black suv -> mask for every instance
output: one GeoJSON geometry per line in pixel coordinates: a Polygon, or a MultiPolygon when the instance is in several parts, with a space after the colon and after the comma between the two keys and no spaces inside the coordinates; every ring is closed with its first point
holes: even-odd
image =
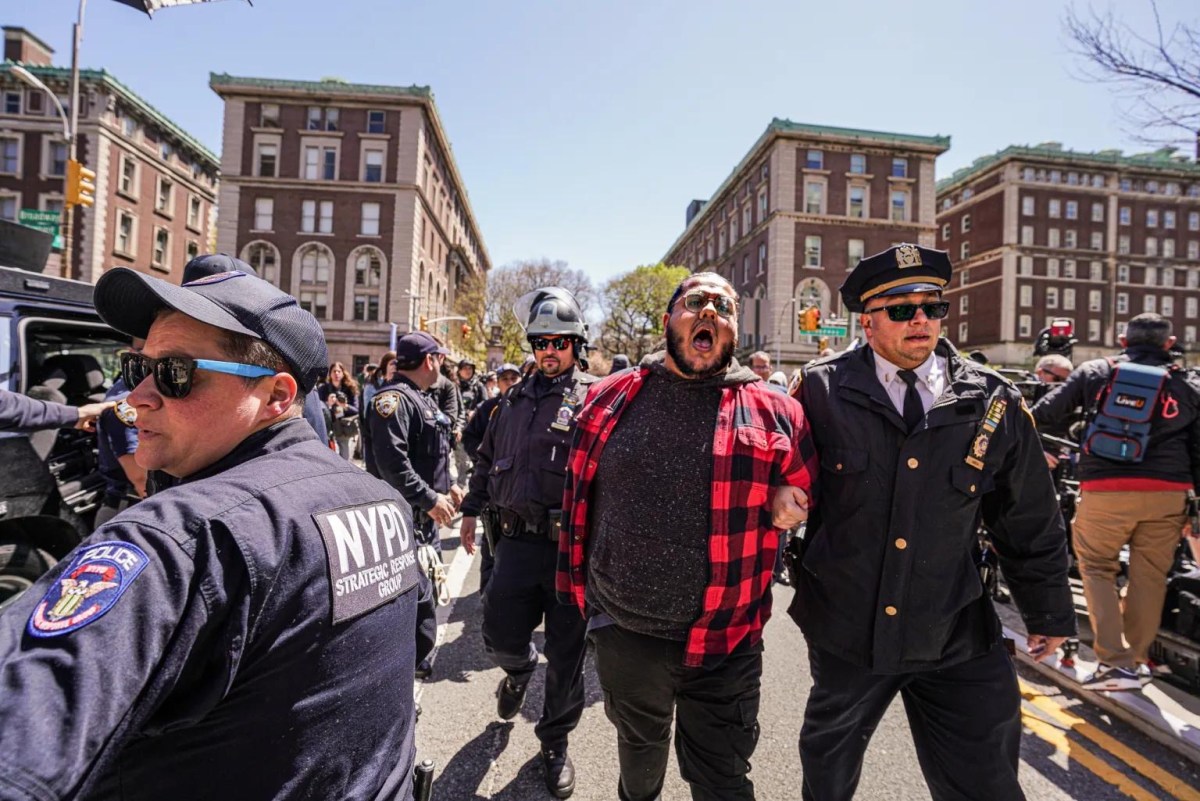
{"type": "MultiPolygon", "coordinates": [[[[0,432],[0,609],[91,532],[94,513],[103,497],[104,484],[97,468],[95,435],[74,428],[23,434],[0,432]]],[[[0,387],[42,399],[77,405],[101,399],[116,373],[119,352],[129,346],[129,340],[102,323],[93,308],[91,284],[51,277],[0,264],[0,387]]]]}

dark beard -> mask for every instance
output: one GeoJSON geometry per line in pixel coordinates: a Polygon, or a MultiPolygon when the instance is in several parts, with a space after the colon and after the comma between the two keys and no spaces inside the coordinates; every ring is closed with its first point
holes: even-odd
{"type": "MultiPolygon", "coordinates": [[[[718,353],[717,361],[712,368],[705,370],[699,370],[687,361],[683,353],[683,336],[672,327],[668,327],[667,338],[667,352],[681,373],[689,378],[702,379],[714,376],[726,370],[733,359],[734,347],[732,340],[728,342],[718,353]]],[[[714,345],[717,337],[714,332],[714,345]]]]}

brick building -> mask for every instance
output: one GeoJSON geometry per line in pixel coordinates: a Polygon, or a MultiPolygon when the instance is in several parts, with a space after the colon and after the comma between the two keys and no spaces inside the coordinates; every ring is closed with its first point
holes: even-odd
{"type": "Polygon", "coordinates": [[[1076,337],[1075,362],[1113,353],[1126,320],[1142,311],[1154,311],[1172,320],[1177,335],[1190,351],[1196,348],[1200,286],[1200,165],[1167,149],[1129,157],[1115,150],[1090,153],[1065,150],[1056,142],[1031,147],[1011,147],[978,160],[938,184],[938,246],[950,252],[957,274],[946,294],[952,305],[944,330],[960,347],[981,349],[994,361],[1010,364],[1031,363],[1034,337],[1054,318],[1072,319],[1076,337]]]}
{"type": "MultiPolygon", "coordinates": [[[[225,102],[218,250],[239,254],[264,276],[292,294],[323,323],[332,359],[356,366],[378,358],[388,343],[389,322],[408,332],[421,317],[431,320],[453,314],[456,291],[469,276],[487,273],[490,262],[429,88],[353,84],[331,79],[315,82],[251,78],[212,74],[209,85],[225,102]]],[[[429,328],[453,343],[458,336],[458,325],[434,324],[429,328]]]]}
{"type": "MultiPolygon", "coordinates": [[[[95,205],[75,208],[71,267],[64,271],[60,253],[53,254],[45,272],[94,282],[105,268],[123,265],[178,282],[184,265],[191,256],[209,250],[215,229],[215,206],[219,168],[218,157],[105,70],[81,70],[77,142],[77,160],[96,173],[95,205]]],[[[67,154],[62,121],[52,100],[0,67],[0,218],[16,220],[21,209],[62,212],[67,154]]],[[[20,63],[56,94],[65,109],[70,105],[70,69],[52,66],[53,49],[23,28],[4,27],[4,60],[20,63]]]]}
{"type": "MultiPolygon", "coordinates": [[[[795,311],[816,302],[824,318],[847,318],[837,291],[848,271],[863,257],[904,241],[933,245],[935,238],[935,158],[949,148],[950,138],[857,130],[804,124],[775,119],[708,201],[692,201],[688,208],[685,230],[670,247],[663,261],[698,271],[716,271],[732,282],[741,299],[739,354],[760,348],[776,355],[776,361],[790,368],[813,358],[816,342],[799,334],[795,311]]],[[[832,345],[842,344],[855,335],[852,320],[846,339],[831,338],[832,345]]]]}

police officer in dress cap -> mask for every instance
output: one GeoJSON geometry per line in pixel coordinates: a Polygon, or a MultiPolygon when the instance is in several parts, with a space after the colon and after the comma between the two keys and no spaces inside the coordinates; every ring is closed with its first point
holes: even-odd
{"type": "Polygon", "coordinates": [[[584,705],[583,666],[586,624],[577,610],[556,600],[555,579],[559,527],[567,461],[577,412],[594,377],[584,372],[583,360],[588,329],[576,299],[564,289],[549,286],[526,294],[513,307],[517,319],[522,322],[536,361],[536,372],[500,398],[479,448],[467,498],[463,501],[462,542],[468,552],[474,552],[476,519],[488,508],[485,524],[495,547],[495,564],[483,598],[484,617],[482,629],[486,650],[505,673],[498,689],[497,713],[503,720],[514,718],[520,710],[539,655],[532,641],[533,630],[545,619],[546,699],[535,732],[539,739],[547,789],[557,798],[569,798],[575,787],[574,769],[567,752],[567,736],[578,724],[584,705]]]}
{"type": "Polygon", "coordinates": [[[845,308],[859,314],[867,345],[806,367],[800,393],[824,470],[794,574],[798,586],[789,612],[807,637],[813,682],[800,739],[805,800],[839,801],[853,797],[870,735],[896,694],[902,695],[924,774],[934,799],[1023,799],[1017,776],[1021,723],[1017,681],[997,617],[975,567],[977,532],[981,519],[991,533],[1004,574],[1029,633],[1026,645],[1036,660],[1046,659],[1075,629],[1074,606],[1067,578],[1067,552],[1063,520],[1034,426],[1017,388],[994,372],[962,356],[939,334],[949,306],[941,297],[952,267],[945,252],[905,243],[860,261],[840,289],[845,308]]]}
{"type": "Polygon", "coordinates": [[[400,494],[329,451],[300,417],[300,402],[328,360],[321,327],[292,297],[246,272],[227,272],[179,286],[121,267],[105,272],[95,287],[95,306],[105,322],[126,334],[147,339],[143,352],[124,354],[121,369],[139,420],[138,464],[170,473],[179,483],[121,513],[101,527],[0,615],[0,797],[161,799],[203,796],[224,799],[411,799],[414,752],[413,666],[420,651],[431,648],[434,629],[428,588],[415,564],[412,512],[400,494]]]}

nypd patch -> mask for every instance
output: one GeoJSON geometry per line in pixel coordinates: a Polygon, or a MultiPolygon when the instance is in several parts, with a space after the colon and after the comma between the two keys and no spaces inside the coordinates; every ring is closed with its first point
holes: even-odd
{"type": "Polygon", "coordinates": [[[388,418],[392,416],[398,407],[400,400],[400,393],[393,390],[391,391],[381,392],[374,397],[373,404],[375,410],[382,418],[388,418]]]}
{"type": "Polygon", "coordinates": [[[146,553],[133,544],[117,541],[108,541],[90,545],[78,551],[70,565],[58,578],[35,608],[27,627],[29,635],[43,638],[61,635],[74,631],[98,619],[111,609],[149,562],[146,553]]]}

